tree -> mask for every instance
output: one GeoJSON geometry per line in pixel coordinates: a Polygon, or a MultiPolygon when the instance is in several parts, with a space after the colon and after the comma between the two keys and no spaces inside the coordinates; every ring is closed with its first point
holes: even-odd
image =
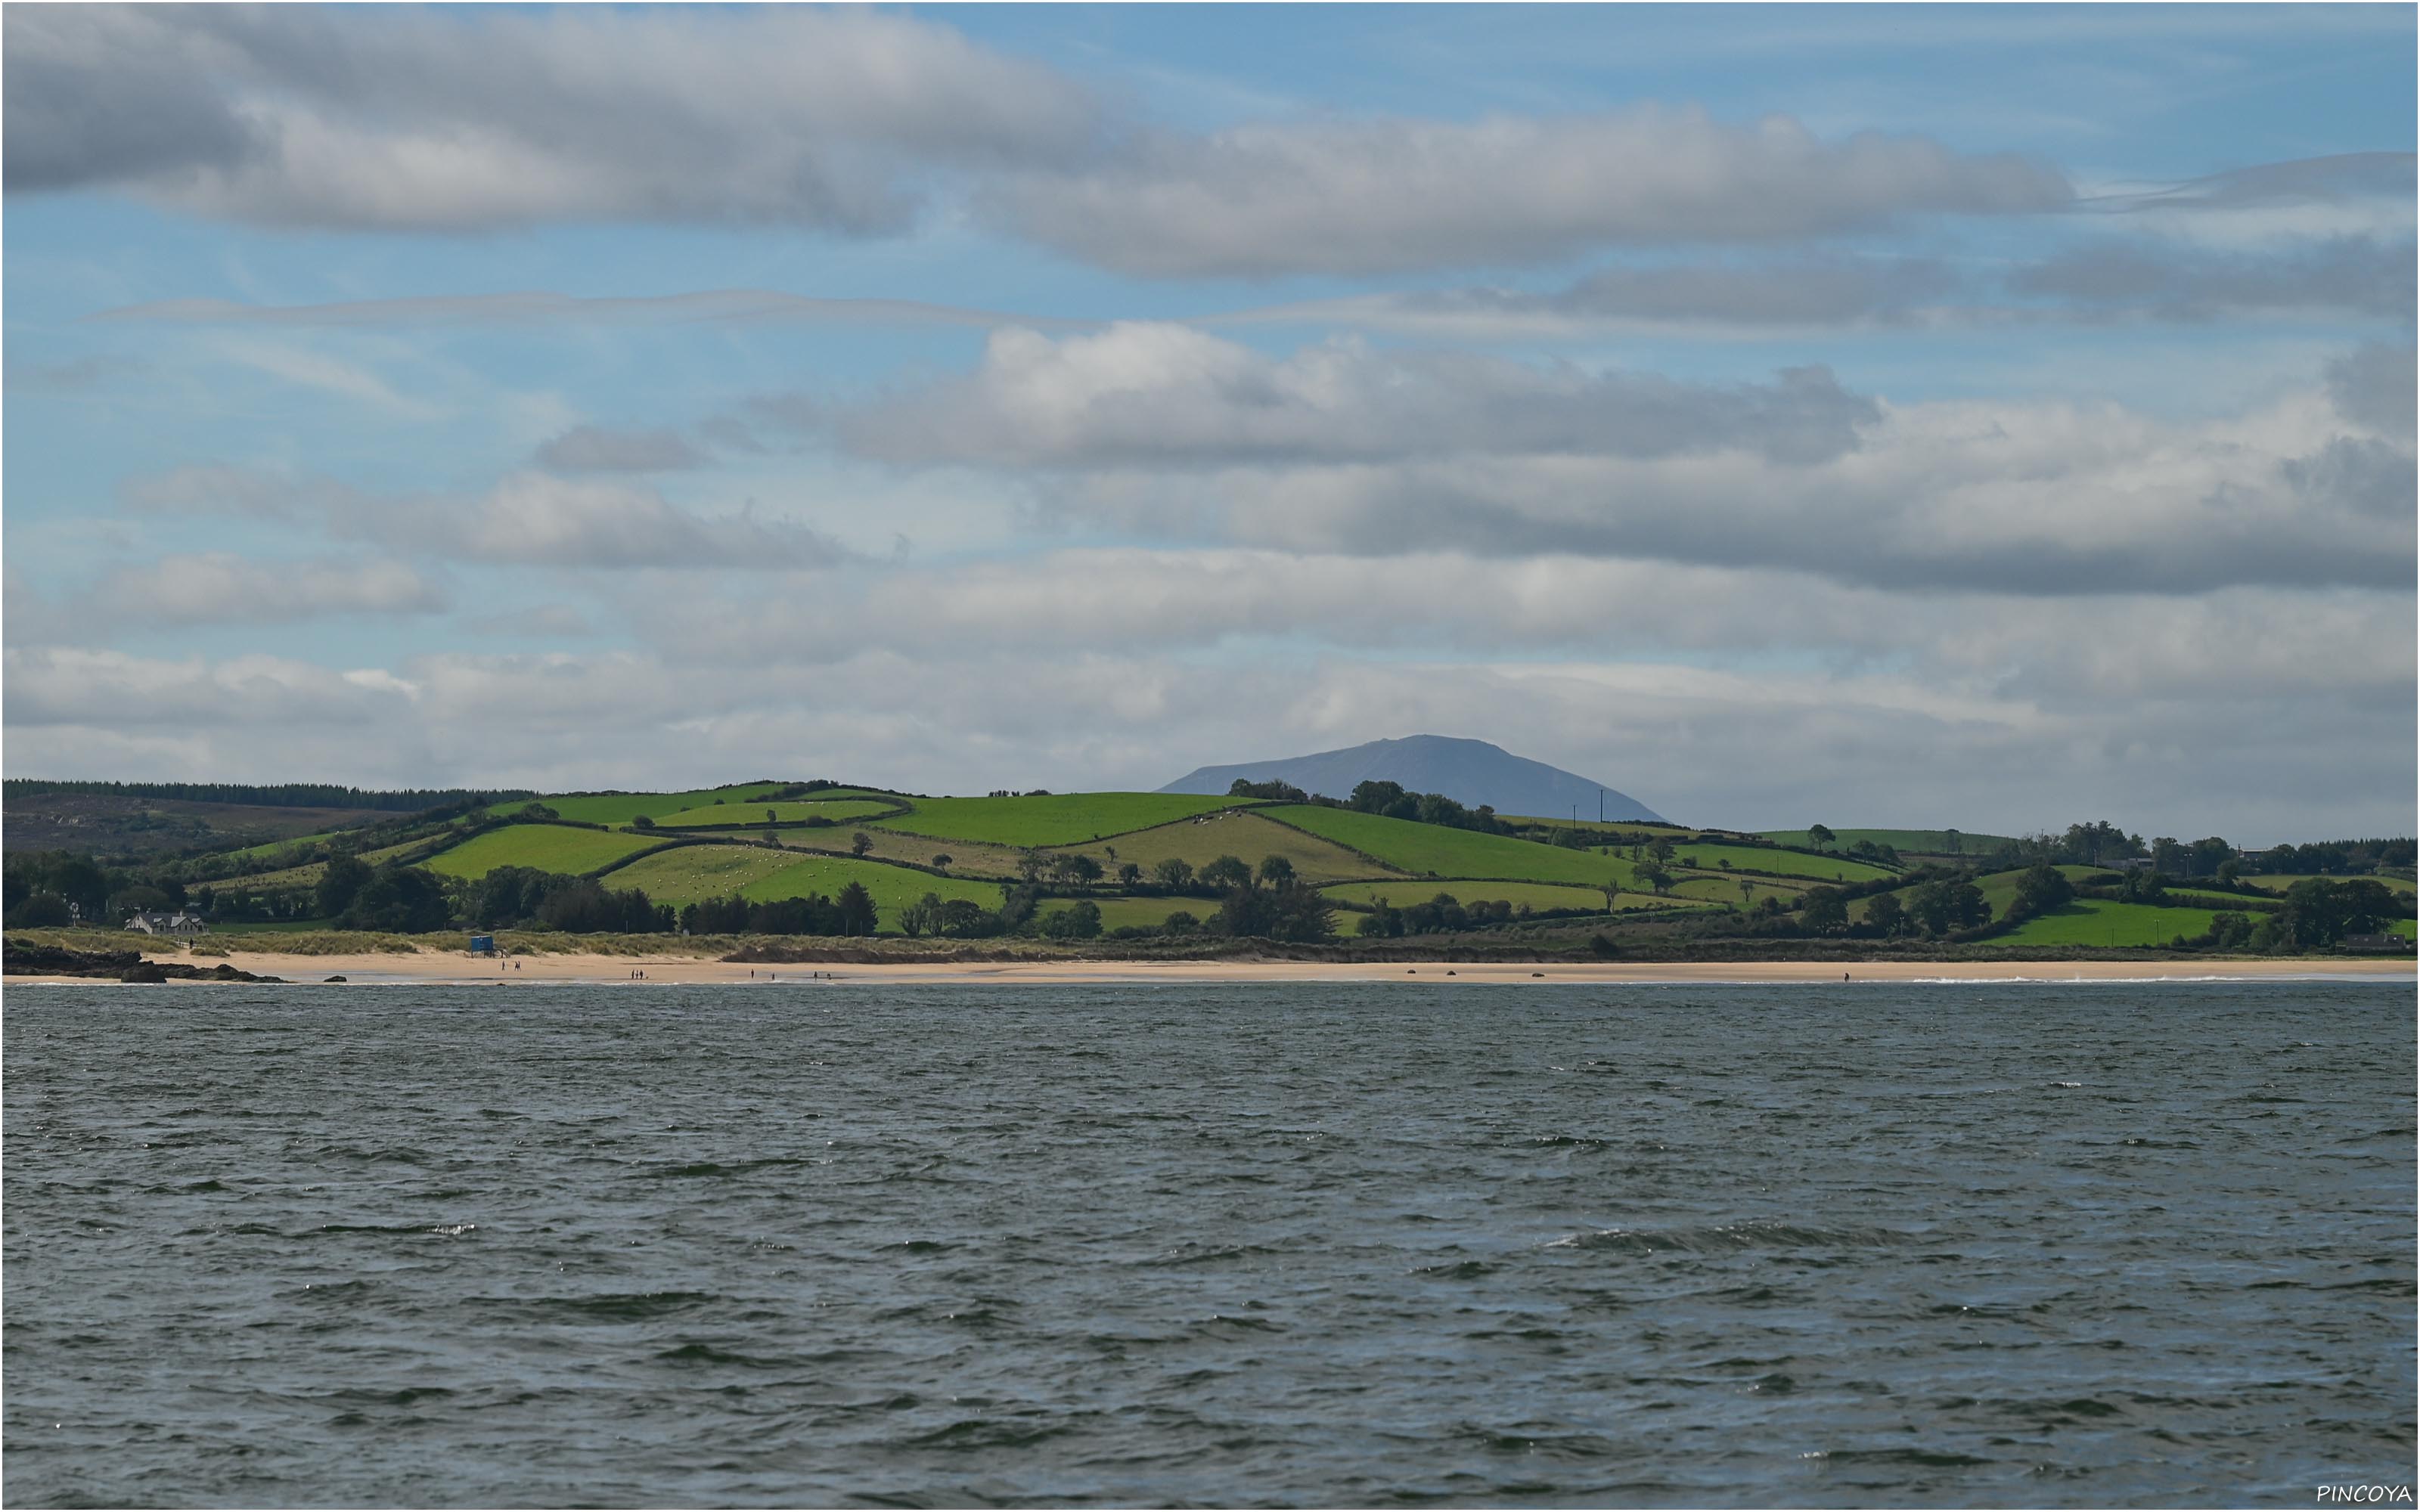
{"type": "Polygon", "coordinates": [[[1742,877],[1736,882],[1745,906],[1752,898],[1756,884],[1751,878],[1742,877]]]}
{"type": "Polygon", "coordinates": [[[1846,929],[1848,921],[1845,900],[1838,888],[1819,887],[1808,890],[1802,903],[1801,921],[1805,928],[1817,933],[1837,933],[1846,929]]]}
{"type": "Polygon", "coordinates": [[[2027,869],[2018,878],[2008,914],[2011,920],[2029,918],[2063,906],[2073,899],[2073,885],[2057,868],[2045,862],[2027,869]]]}
{"type": "Polygon", "coordinates": [[[1957,829],[1951,828],[1944,831],[1944,846],[1948,855],[1962,855],[1962,834],[1957,829]]]}
{"type": "Polygon", "coordinates": [[[874,842],[872,837],[861,829],[853,834],[851,841],[851,851],[853,856],[862,857],[873,848],[874,842]]]}
{"type": "Polygon", "coordinates": [[[1201,869],[1197,876],[1202,885],[1218,892],[1249,889],[1252,880],[1252,872],[1249,867],[1239,858],[1231,855],[1222,855],[1201,869]]]}
{"type": "Polygon", "coordinates": [[[1098,904],[1088,898],[1045,918],[1040,931],[1047,938],[1085,939],[1097,937],[1103,929],[1098,904]]]}
{"type": "Polygon", "coordinates": [[[1820,850],[1831,846],[1836,839],[1835,833],[1823,825],[1818,824],[1809,826],[1807,834],[1811,845],[1820,850]]]}
{"type": "Polygon", "coordinates": [[[55,893],[46,891],[29,894],[8,911],[5,921],[8,928],[36,928],[66,926],[72,918],[67,901],[55,893]]]}
{"type": "Polygon", "coordinates": [[[774,809],[769,807],[765,810],[767,826],[770,826],[778,824],[778,811],[774,809]]]}
{"type": "Polygon", "coordinates": [[[634,817],[631,824],[634,829],[644,831],[651,831],[657,827],[655,819],[647,815],[641,814],[634,817]]]}
{"type": "Polygon", "coordinates": [[[861,883],[853,880],[842,888],[834,901],[840,912],[841,933],[845,935],[871,935],[876,933],[878,919],[877,909],[870,894],[861,883]]]}
{"type": "Polygon", "coordinates": [[[931,864],[934,868],[945,870],[953,864],[954,858],[949,853],[937,853],[931,859],[931,864]]]}
{"type": "Polygon", "coordinates": [[[1183,891],[1192,881],[1194,874],[1192,866],[1183,858],[1170,857],[1159,862],[1153,870],[1153,876],[1157,885],[1171,892],[1183,891]]]}
{"type": "Polygon", "coordinates": [[[1658,838],[1649,848],[1649,854],[1658,865],[1668,865],[1674,856],[1676,849],[1671,841],[1666,838],[1658,838]]]}
{"type": "Polygon", "coordinates": [[[1272,854],[1264,857],[1258,868],[1257,874],[1261,883],[1267,886],[1279,886],[1294,880],[1295,870],[1290,859],[1280,855],[1272,854]]]}
{"type": "Polygon", "coordinates": [[[971,900],[952,899],[942,903],[937,932],[965,937],[973,933],[985,917],[985,910],[971,900]]]}
{"type": "Polygon", "coordinates": [[[1609,879],[1598,885],[1598,890],[1603,894],[1607,913],[1614,912],[1620,890],[1618,879],[1609,879]]]}
{"type": "Polygon", "coordinates": [[[1038,882],[1047,866],[1047,859],[1038,849],[1029,848],[1019,855],[1016,864],[1018,874],[1029,886],[1038,882]]]}
{"type": "Polygon", "coordinates": [[[937,893],[929,891],[919,900],[900,912],[899,920],[902,931],[910,938],[916,938],[928,927],[937,937],[941,932],[942,902],[937,893]]]}
{"type": "Polygon", "coordinates": [[[1129,861],[1121,864],[1117,873],[1118,882],[1121,887],[1129,891],[1140,886],[1143,875],[1142,869],[1139,864],[1129,861]]]}
{"type": "Polygon", "coordinates": [[[1195,933],[1200,929],[1200,920],[1190,912],[1179,910],[1171,913],[1163,921],[1161,928],[1163,933],[1172,936],[1195,933]]]}
{"type": "Polygon", "coordinates": [[[1884,937],[1891,937],[1903,933],[1906,926],[1905,909],[1896,893],[1885,892],[1874,897],[1868,903],[1865,921],[1867,926],[1884,937]]]}
{"type": "Polygon", "coordinates": [[[320,917],[334,918],[344,913],[370,878],[372,869],[355,856],[339,856],[327,862],[315,890],[314,900],[320,917]]]}
{"type": "Polygon", "coordinates": [[[1637,873],[1638,879],[1648,884],[1656,895],[1661,896],[1668,894],[1675,884],[1675,877],[1660,865],[1650,863],[1639,870],[1637,873]]]}
{"type": "Polygon", "coordinates": [[[443,929],[451,920],[451,909],[438,877],[418,868],[389,864],[374,869],[355,892],[340,919],[343,928],[400,933],[427,933],[443,929]]]}

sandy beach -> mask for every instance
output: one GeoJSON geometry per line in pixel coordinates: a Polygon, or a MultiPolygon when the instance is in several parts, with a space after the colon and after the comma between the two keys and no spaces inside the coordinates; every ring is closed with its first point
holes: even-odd
{"type": "MultiPolygon", "coordinates": [[[[2312,978],[2416,979],[2412,958],[2167,961],[1883,962],[1844,965],[1835,963],[1376,963],[1191,961],[913,962],[873,964],[744,964],[680,956],[524,955],[506,962],[427,952],[298,955],[240,951],[222,958],[240,970],[312,984],[341,975],[349,984],[697,984],[1001,981],[1032,983],[1356,982],[1517,983],[1821,982],[1843,980],[1877,981],[2054,981],[2312,978]]],[[[92,982],[95,979],[9,976],[7,983],[92,982]]]]}

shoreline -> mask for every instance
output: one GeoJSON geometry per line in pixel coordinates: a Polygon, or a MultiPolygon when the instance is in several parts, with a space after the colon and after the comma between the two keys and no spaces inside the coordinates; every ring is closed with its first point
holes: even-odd
{"type": "MultiPolygon", "coordinates": [[[[999,982],[1042,984],[1170,983],[1402,982],[1621,984],[1696,983],[1777,984],[1854,981],[1982,983],[2318,979],[2419,980],[2411,957],[2160,961],[1718,962],[1604,963],[1118,961],[818,963],[736,963],[691,956],[525,955],[507,964],[462,955],[377,953],[306,955],[240,951],[209,959],[293,984],[318,984],[342,975],[349,985],[605,984],[694,985],[999,982]]],[[[31,974],[0,979],[7,985],[123,985],[105,979],[31,974]]]]}

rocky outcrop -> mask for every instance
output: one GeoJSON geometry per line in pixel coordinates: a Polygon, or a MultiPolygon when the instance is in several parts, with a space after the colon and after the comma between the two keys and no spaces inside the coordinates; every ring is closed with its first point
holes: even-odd
{"type": "Polygon", "coordinates": [[[163,983],[172,980],[243,982],[281,982],[285,980],[243,971],[224,963],[206,968],[180,962],[146,961],[137,951],[83,951],[8,940],[0,946],[0,970],[8,976],[74,977],[135,983],[163,983]]]}

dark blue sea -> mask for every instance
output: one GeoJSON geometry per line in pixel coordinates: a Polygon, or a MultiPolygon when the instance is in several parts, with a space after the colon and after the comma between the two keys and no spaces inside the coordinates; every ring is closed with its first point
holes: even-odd
{"type": "Polygon", "coordinates": [[[1218,1504],[2310,1505],[2320,1484],[2410,1484],[2414,1454],[2414,1015],[2409,983],[1716,986],[876,986],[835,981],[742,986],[12,988],[5,1032],[5,1489],[10,1505],[1218,1504]]]}

